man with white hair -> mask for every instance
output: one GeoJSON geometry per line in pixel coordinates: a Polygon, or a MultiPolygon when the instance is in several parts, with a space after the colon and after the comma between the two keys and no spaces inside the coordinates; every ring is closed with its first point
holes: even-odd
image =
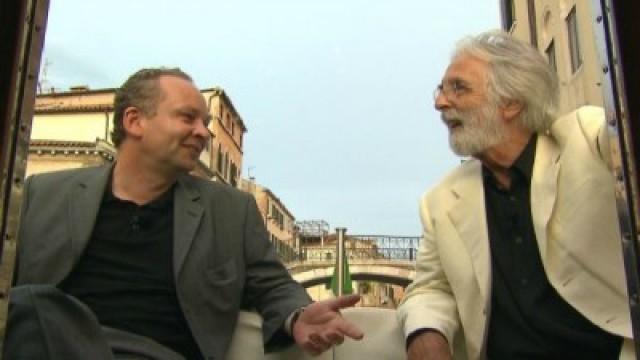
{"type": "Polygon", "coordinates": [[[435,94],[435,106],[448,129],[451,148],[458,155],[470,157],[423,196],[420,206],[424,235],[418,254],[415,280],[408,288],[398,313],[406,334],[409,359],[449,359],[453,356],[474,359],[558,359],[562,358],[603,359],[633,358],[633,344],[614,194],[614,180],[608,165],[608,143],[603,111],[595,107],[584,107],[557,119],[558,81],[555,72],[537,50],[505,33],[492,31],[463,40],[458,46],[435,94]]]}

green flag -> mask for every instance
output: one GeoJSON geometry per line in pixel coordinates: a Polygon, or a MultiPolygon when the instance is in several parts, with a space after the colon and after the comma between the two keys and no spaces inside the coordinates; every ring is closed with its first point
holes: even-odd
{"type": "MultiPolygon", "coordinates": [[[[353,292],[352,282],[347,258],[345,255],[343,265],[344,269],[343,274],[343,288],[342,294],[352,294],[353,292]]],[[[332,276],[329,284],[327,284],[327,288],[331,288],[333,293],[337,296],[338,292],[338,260],[336,257],[336,264],[334,270],[334,272],[332,276]]]]}

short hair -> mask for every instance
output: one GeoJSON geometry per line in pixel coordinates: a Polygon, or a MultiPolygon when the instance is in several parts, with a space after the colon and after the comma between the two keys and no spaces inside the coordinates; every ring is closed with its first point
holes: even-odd
{"type": "Polygon", "coordinates": [[[507,101],[514,100],[523,103],[523,111],[519,119],[521,125],[534,132],[542,133],[548,130],[555,119],[558,105],[559,90],[557,74],[544,57],[538,50],[530,45],[515,38],[503,31],[493,30],[460,40],[454,52],[453,58],[466,54],[479,58],[488,62],[489,70],[487,81],[488,95],[490,100],[497,104],[503,104],[507,101]]]}
{"type": "Polygon", "coordinates": [[[160,67],[158,68],[145,68],[138,71],[131,75],[115,93],[114,106],[113,129],[111,132],[111,139],[113,144],[117,147],[123,142],[126,136],[126,132],[124,128],[123,119],[125,110],[130,107],[136,107],[146,116],[151,116],[155,115],[158,103],[162,98],[164,94],[157,80],[162,76],[175,76],[193,82],[192,78],[187,74],[178,68],[172,68],[160,67]]]}

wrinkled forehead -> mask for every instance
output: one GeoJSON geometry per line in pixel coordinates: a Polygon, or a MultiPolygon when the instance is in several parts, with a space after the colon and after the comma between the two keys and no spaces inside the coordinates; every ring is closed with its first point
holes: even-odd
{"type": "Polygon", "coordinates": [[[473,84],[485,84],[487,79],[489,70],[489,65],[487,61],[477,56],[463,53],[454,57],[446,70],[442,80],[443,83],[449,83],[455,81],[462,81],[473,84]]]}

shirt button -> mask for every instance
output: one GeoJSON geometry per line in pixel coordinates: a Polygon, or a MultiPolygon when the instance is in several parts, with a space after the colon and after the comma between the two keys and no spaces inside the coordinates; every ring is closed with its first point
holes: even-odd
{"type": "Polygon", "coordinates": [[[521,278],[521,280],[520,281],[523,286],[526,286],[528,283],[528,279],[526,278],[521,278]]]}
{"type": "Polygon", "coordinates": [[[514,202],[516,201],[516,197],[514,195],[510,195],[509,198],[510,201],[514,202]]]}
{"type": "Polygon", "coordinates": [[[516,236],[515,239],[515,243],[519,245],[522,244],[523,240],[524,239],[520,236],[516,236]]]}

